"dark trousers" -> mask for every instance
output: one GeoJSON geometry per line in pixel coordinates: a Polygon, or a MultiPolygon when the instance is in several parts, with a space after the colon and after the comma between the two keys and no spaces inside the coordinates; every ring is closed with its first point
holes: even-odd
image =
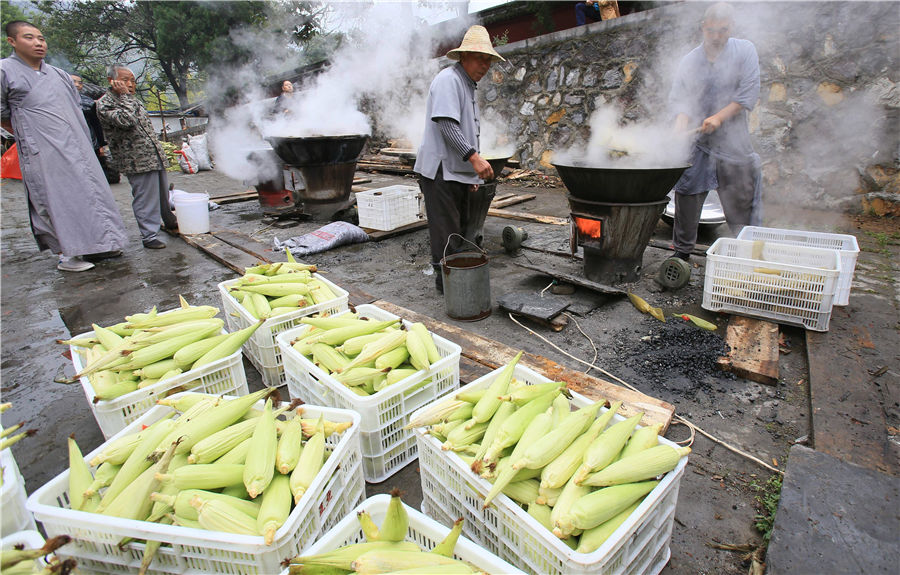
{"type": "Polygon", "coordinates": [[[594,22],[601,21],[601,13],[591,5],[589,6],[582,1],[576,3],[575,9],[576,19],[576,25],[581,26],[586,24],[588,19],[594,22]]]}
{"type": "Polygon", "coordinates": [[[445,181],[439,165],[435,179],[430,179],[419,175],[419,184],[424,196],[431,248],[432,264],[437,270],[445,252],[451,254],[473,249],[471,245],[457,237],[449,237],[454,233],[462,236],[471,242],[480,245],[483,222],[494,193],[494,186],[480,186],[476,192],[470,191],[471,185],[453,181],[445,181]]]}
{"type": "MultiPolygon", "coordinates": [[[[743,227],[750,224],[754,192],[754,169],[752,164],[728,164],[721,161],[716,161],[716,175],[718,182],[718,195],[731,233],[736,236],[743,227]]],[[[689,254],[695,248],[702,208],[708,192],[690,195],[680,194],[675,192],[675,211],[673,231],[673,246],[676,252],[689,254]]]]}

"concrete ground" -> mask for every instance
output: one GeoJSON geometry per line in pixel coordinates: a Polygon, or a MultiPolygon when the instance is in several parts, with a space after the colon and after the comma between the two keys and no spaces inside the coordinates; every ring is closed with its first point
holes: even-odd
{"type": "MultiPolygon", "coordinates": [[[[155,305],[162,309],[176,306],[179,293],[195,304],[219,305],[216,284],[237,274],[177,238],[164,237],[167,250],[144,250],[130,208],[130,187],[125,183],[112,186],[132,241],[121,258],[103,261],[94,270],[77,274],[56,271],[56,258],[37,251],[30,233],[22,183],[2,181],[2,396],[15,407],[3,414],[4,426],[24,419],[41,432],[12,448],[30,493],[66,467],[66,437],[74,432],[85,453],[103,442],[79,384],[54,383],[73,373],[64,348],[53,341],[89,330],[91,323],[110,324],[155,305]]],[[[720,439],[783,469],[793,441],[810,435],[809,384],[804,331],[784,326],[785,345],[793,352],[780,355],[781,378],[776,386],[766,386],[722,374],[712,365],[722,346],[721,339],[680,321],[660,322],[638,313],[625,299],[603,296],[580,288],[568,298],[570,323],[559,333],[532,323],[526,325],[570,354],[599,365],[648,394],[674,404],[678,413],[720,439]]],[[[771,472],[698,434],[681,486],[671,545],[672,558],[664,574],[736,574],[748,571],[743,554],[714,548],[715,544],[761,544],[762,538],[755,525],[771,472]]],[[[345,246],[307,258],[325,270],[338,285],[354,286],[372,295],[579,370],[585,367],[535,337],[496,308],[489,318],[471,324],[448,319],[443,300],[433,287],[427,231],[421,230],[379,242],[345,246]]],[[[514,265],[518,260],[538,265],[571,265],[557,257],[529,249],[509,256],[499,243],[503,227],[516,224],[529,232],[528,247],[567,251],[569,228],[489,217],[485,227],[485,245],[490,257],[492,299],[511,292],[540,293],[549,280],[514,265]]],[[[865,242],[854,290],[873,290],[885,294],[884,313],[898,316],[896,229],[869,236],[840,215],[812,214],[818,220],[807,229],[854,231],[865,242]]],[[[704,258],[695,256],[691,284],[680,291],[662,291],[653,280],[658,266],[671,252],[649,247],[644,255],[644,277],[628,288],[669,314],[689,312],[718,323],[721,337],[728,318],[701,310],[704,258]]],[[[230,204],[210,213],[212,227],[238,230],[265,244],[312,231],[322,223],[306,222],[282,229],[263,219],[255,201],[230,204]]],[[[564,189],[501,184],[499,192],[535,193],[537,198],[509,209],[564,217],[568,215],[564,189]]],[[[243,191],[245,186],[214,171],[194,175],[172,174],[176,187],[190,192],[207,191],[213,196],[243,191]]],[[[415,462],[388,481],[368,488],[369,495],[398,486],[409,494],[407,501],[418,508],[421,489],[415,462]]],[[[775,207],[766,224],[801,228],[797,214],[775,207]]],[[[369,188],[414,181],[404,177],[356,174],[372,178],[369,188]]],[[[667,438],[680,441],[690,436],[685,426],[671,425],[667,438]]],[[[244,360],[251,389],[261,386],[257,372],[244,360]]],[[[724,229],[706,230],[700,241],[710,244],[724,229]]],[[[661,222],[655,237],[667,240],[672,230],[661,222]]]]}

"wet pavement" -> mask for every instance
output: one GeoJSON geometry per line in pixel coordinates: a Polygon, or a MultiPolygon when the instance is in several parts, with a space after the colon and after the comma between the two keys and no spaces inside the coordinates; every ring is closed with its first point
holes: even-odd
{"type": "MultiPolygon", "coordinates": [[[[78,274],[57,271],[55,257],[38,253],[30,233],[22,184],[4,179],[2,197],[2,397],[15,407],[2,415],[5,426],[24,419],[41,432],[12,448],[30,493],[66,467],[65,437],[74,432],[85,453],[103,442],[79,384],[54,383],[63,374],[72,376],[71,364],[56,341],[89,330],[91,323],[111,324],[134,312],[175,307],[179,293],[195,304],[220,305],[215,285],[237,274],[177,238],[162,236],[169,246],[163,250],[144,250],[130,208],[128,183],[112,186],[131,239],[122,257],[98,263],[96,269],[78,274]]],[[[581,288],[569,297],[569,326],[557,333],[526,320],[525,324],[575,357],[596,362],[646,393],[672,403],[679,412],[714,435],[768,462],[785,462],[793,440],[810,434],[809,394],[803,330],[789,327],[781,330],[794,353],[780,356],[781,379],[776,386],[761,385],[718,372],[708,360],[721,350],[726,318],[701,310],[704,257],[695,257],[690,286],[677,291],[663,291],[653,280],[658,266],[671,252],[650,247],[645,252],[643,277],[628,288],[666,311],[691,313],[719,323],[721,328],[712,334],[672,320],[665,325],[637,312],[626,299],[601,295],[581,288]]],[[[759,544],[761,539],[753,524],[758,511],[757,488],[771,475],[767,470],[698,435],[681,487],[671,547],[673,558],[663,573],[746,573],[740,555],[710,548],[710,542],[759,544]]],[[[496,308],[490,318],[474,323],[455,322],[446,316],[444,302],[434,288],[426,229],[373,243],[344,246],[306,259],[320,266],[338,285],[353,286],[374,296],[579,370],[584,367],[519,327],[496,308]]],[[[490,257],[492,299],[506,293],[523,291],[537,294],[549,286],[549,279],[516,266],[515,262],[579,266],[543,252],[525,249],[511,255],[504,251],[499,240],[504,226],[517,225],[530,233],[525,245],[548,250],[568,251],[568,227],[488,217],[485,227],[485,247],[490,257]]],[[[316,230],[322,223],[304,221],[283,229],[263,218],[255,201],[227,204],[209,214],[213,229],[235,229],[265,244],[316,230]]],[[[535,193],[536,199],[508,209],[565,217],[568,213],[564,190],[501,183],[498,192],[535,193]]],[[[896,283],[870,279],[886,263],[896,277],[896,245],[885,253],[871,252],[861,259],[864,288],[886,291],[891,313],[897,314],[896,283]]],[[[172,174],[176,187],[191,192],[207,191],[213,196],[244,191],[247,187],[214,171],[194,175],[172,174]]],[[[410,493],[409,502],[416,506],[421,496],[415,461],[394,478],[368,489],[370,495],[397,486],[410,493]]],[[[357,173],[375,181],[363,185],[372,188],[415,181],[409,178],[357,173]]],[[[673,424],[667,437],[676,441],[689,437],[686,428],[673,424]]],[[[261,386],[256,370],[244,360],[251,389],[261,386]]],[[[699,241],[710,244],[724,228],[704,231],[699,241]]],[[[660,222],[655,237],[666,241],[672,229],[660,222]]],[[[783,212],[771,225],[791,224],[791,215],[783,212]]],[[[847,224],[836,216],[830,230],[847,224]]]]}

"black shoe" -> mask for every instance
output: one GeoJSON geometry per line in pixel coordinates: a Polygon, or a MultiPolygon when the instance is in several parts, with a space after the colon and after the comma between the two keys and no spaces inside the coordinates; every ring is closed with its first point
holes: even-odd
{"type": "Polygon", "coordinates": [[[689,262],[690,260],[691,255],[688,253],[680,252],[676,251],[674,255],[674,257],[681,259],[686,262],[689,262]]]}
{"type": "Polygon", "coordinates": [[[442,277],[443,276],[439,274],[435,276],[435,286],[437,291],[442,294],[444,293],[442,277]]]}
{"type": "Polygon", "coordinates": [[[113,250],[115,251],[110,251],[93,254],[89,254],[82,257],[85,261],[91,262],[95,262],[107,259],[116,258],[122,256],[122,250],[113,250]]]}
{"type": "Polygon", "coordinates": [[[166,244],[158,239],[154,239],[152,240],[143,242],[143,247],[150,249],[162,249],[166,248],[166,244]]]}

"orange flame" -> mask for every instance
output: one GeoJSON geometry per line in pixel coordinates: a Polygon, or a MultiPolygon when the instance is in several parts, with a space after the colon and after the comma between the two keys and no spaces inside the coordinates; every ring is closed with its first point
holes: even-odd
{"type": "Polygon", "coordinates": [[[602,237],[601,228],[602,221],[575,217],[576,227],[580,233],[591,238],[598,238],[602,237]]]}

